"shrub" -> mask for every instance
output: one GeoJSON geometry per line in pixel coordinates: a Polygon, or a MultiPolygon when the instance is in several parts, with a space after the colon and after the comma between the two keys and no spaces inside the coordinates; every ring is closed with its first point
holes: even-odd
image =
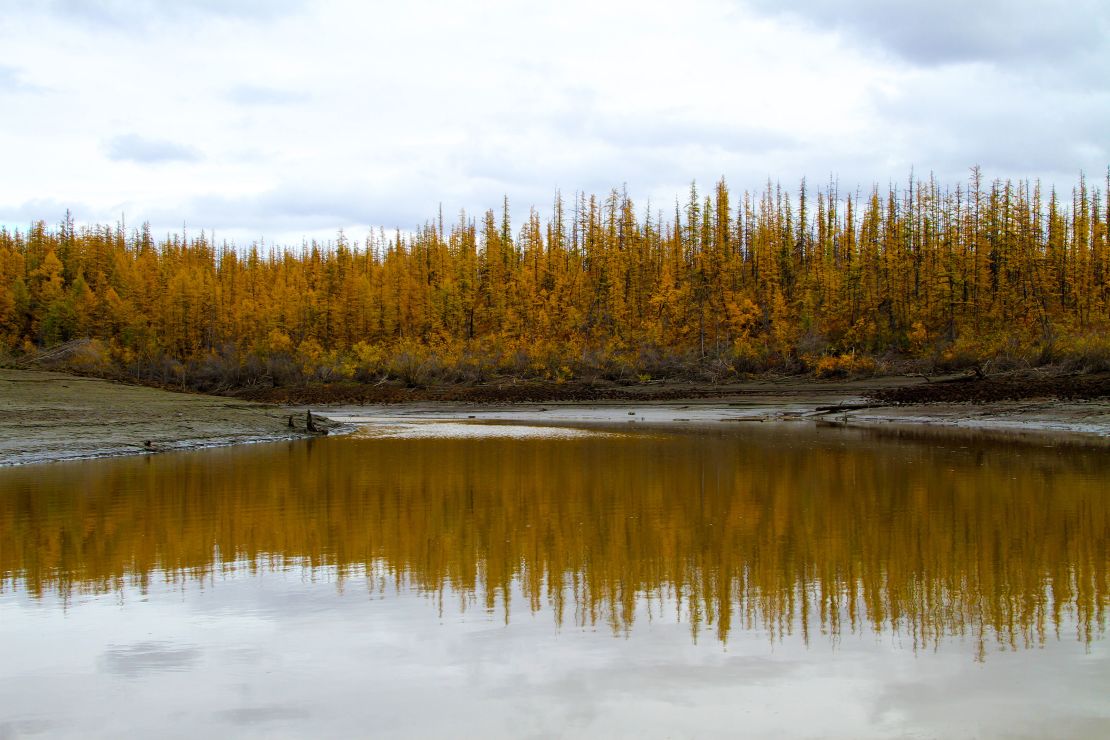
{"type": "Polygon", "coordinates": [[[1071,370],[1091,373],[1096,372],[1110,372],[1110,336],[1103,333],[1094,333],[1075,337],[1069,337],[1059,342],[1056,346],[1058,353],[1064,360],[1066,367],[1071,370]]]}
{"type": "Polygon", "coordinates": [[[819,358],[814,368],[814,375],[819,378],[846,377],[853,375],[871,375],[875,373],[877,366],[875,360],[869,356],[848,353],[839,355],[827,355],[819,358]]]}

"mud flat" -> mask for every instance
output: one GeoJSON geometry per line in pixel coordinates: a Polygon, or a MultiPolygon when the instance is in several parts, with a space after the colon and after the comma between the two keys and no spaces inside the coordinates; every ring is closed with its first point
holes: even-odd
{"type": "Polygon", "coordinates": [[[1044,440],[1048,436],[1089,444],[1110,445],[1110,379],[1103,375],[1053,379],[1019,378],[981,382],[955,378],[945,381],[892,377],[826,383],[797,378],[726,386],[682,384],[643,388],[572,388],[568,400],[526,401],[537,389],[512,386],[481,388],[459,400],[448,400],[460,389],[432,389],[431,398],[373,403],[322,403],[325,398],[289,399],[281,406],[230,398],[181,393],[50,372],[0,369],[0,465],[155,452],[306,437],[306,412],[310,407],[321,430],[344,431],[359,427],[361,434],[490,435],[472,425],[496,424],[528,427],[577,427],[612,424],[741,426],[748,424],[787,423],[908,433],[960,433],[1044,440]],[[287,426],[291,415],[296,427],[287,426]],[[423,425],[440,425],[436,431],[423,425]]]}
{"type": "Polygon", "coordinates": [[[296,429],[288,426],[289,413],[280,408],[219,397],[179,393],[51,372],[0,369],[0,465],[6,465],[127,454],[148,454],[161,451],[272,440],[306,435],[304,412],[296,418],[296,429]]]}
{"type": "MultiPolygon", "coordinates": [[[[640,398],[594,402],[554,401],[542,403],[457,403],[433,401],[357,405],[337,404],[326,407],[326,414],[333,422],[361,426],[364,434],[412,435],[416,425],[441,424],[445,435],[460,434],[461,424],[580,426],[623,424],[654,425],[731,425],[793,423],[830,427],[847,427],[879,431],[987,435],[994,437],[1044,439],[1048,436],[1087,444],[1110,445],[1110,398],[1051,397],[977,399],[979,384],[957,380],[965,400],[940,400],[960,397],[943,383],[891,378],[862,381],[822,383],[799,381],[714,389],[715,395],[676,400],[649,395],[640,398]],[[899,390],[920,387],[920,393],[905,395],[927,399],[934,394],[940,399],[909,402],[883,398],[899,390]]],[[[419,431],[420,436],[436,434],[430,429],[419,431]]]]}

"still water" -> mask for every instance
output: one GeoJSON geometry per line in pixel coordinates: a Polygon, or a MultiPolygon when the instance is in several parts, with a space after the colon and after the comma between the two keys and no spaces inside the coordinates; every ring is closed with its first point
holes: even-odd
{"type": "Polygon", "coordinates": [[[724,429],[534,428],[452,425],[317,440],[0,470],[0,738],[31,736],[628,736],[1105,736],[1110,733],[1110,658],[1105,635],[1110,589],[1110,456],[1104,448],[768,425],[724,429]]]}

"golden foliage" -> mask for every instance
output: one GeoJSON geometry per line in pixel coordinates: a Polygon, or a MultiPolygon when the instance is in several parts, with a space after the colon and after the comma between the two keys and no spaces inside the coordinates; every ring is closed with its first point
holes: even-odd
{"type": "Polygon", "coordinates": [[[703,201],[695,190],[669,223],[658,214],[638,213],[627,195],[613,190],[604,200],[582,195],[568,207],[558,196],[546,225],[534,211],[514,237],[507,208],[475,220],[464,214],[448,229],[439,218],[408,234],[372,234],[363,242],[309,243],[298,249],[243,250],[173,234],[156,243],[146,228],[130,233],[107,227],[74,229],[69,218],[53,233],[40,221],[25,232],[0,230],[0,343],[14,350],[86,337],[101,339],[117,368],[145,378],[174,377],[196,386],[390,374],[416,383],[476,379],[498,371],[552,379],[597,372],[623,378],[676,376],[712,366],[715,372],[831,366],[821,356],[893,355],[956,364],[999,356],[1022,362],[1087,358],[1102,363],[1089,341],[1110,332],[1110,204],[1081,177],[1069,203],[1027,182],[983,182],[977,167],[968,186],[944,189],[933,179],[862,196],[802,186],[794,198],[777,186],[736,199],[722,180],[703,201]]]}

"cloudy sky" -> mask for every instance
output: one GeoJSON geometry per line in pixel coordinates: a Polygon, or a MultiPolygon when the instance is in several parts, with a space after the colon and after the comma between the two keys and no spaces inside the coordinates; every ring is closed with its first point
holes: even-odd
{"type": "Polygon", "coordinates": [[[884,0],[755,0],[478,2],[311,0],[4,0],[0,24],[0,223],[19,227],[38,217],[56,223],[69,207],[80,222],[151,221],[156,231],[215,229],[218,238],[290,242],[331,237],[341,228],[358,238],[372,226],[411,228],[437,212],[481,211],[508,196],[518,217],[534,204],[545,212],[555,190],[601,192],[626,183],[631,195],[670,209],[692,180],[708,185],[723,175],[736,188],[759,188],[770,177],[792,185],[801,177],[824,183],[834,174],[847,189],[935,172],[943,182],[961,183],[976,162],[988,177],[1031,177],[1069,189],[1081,170],[1100,183],[1110,162],[1110,4],[1103,0],[936,0],[903,4],[884,0]]]}

